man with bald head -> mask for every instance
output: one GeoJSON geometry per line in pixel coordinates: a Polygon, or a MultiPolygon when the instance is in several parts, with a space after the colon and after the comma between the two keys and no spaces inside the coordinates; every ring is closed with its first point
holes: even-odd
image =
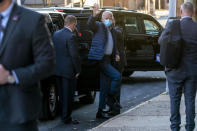
{"type": "MultiPolygon", "coordinates": [[[[193,131],[195,127],[195,101],[197,85],[197,23],[192,20],[192,17],[194,10],[192,3],[188,2],[187,2],[181,5],[181,15],[180,26],[181,30],[182,38],[184,41],[184,46],[181,63],[178,68],[169,69],[171,68],[166,68],[166,73],[168,81],[169,88],[169,92],[171,104],[171,115],[170,119],[171,123],[171,130],[174,131],[179,131],[180,129],[181,120],[180,109],[180,103],[182,94],[182,90],[184,92],[186,109],[185,114],[186,112],[186,123],[185,127],[186,131],[193,131]]],[[[166,30],[168,30],[169,26],[173,21],[172,21],[167,24],[165,31],[166,30]]]]}
{"type": "Polygon", "coordinates": [[[120,86],[121,82],[121,77],[120,73],[117,69],[113,67],[111,63],[114,61],[119,62],[120,60],[119,51],[118,53],[117,44],[116,33],[114,27],[114,20],[113,13],[109,11],[105,11],[102,13],[102,17],[101,21],[103,22],[96,21],[98,17],[101,12],[98,8],[98,4],[95,4],[93,10],[93,14],[89,19],[88,24],[90,28],[93,32],[94,34],[92,40],[92,44],[89,53],[88,57],[90,60],[94,60],[99,61],[100,71],[100,93],[99,108],[96,117],[99,118],[110,118],[111,116],[108,111],[110,110],[105,110],[106,104],[110,107],[111,110],[120,110],[120,105],[118,101],[117,102],[116,97],[119,93],[120,86]],[[110,85],[108,84],[110,81],[110,85]]]}

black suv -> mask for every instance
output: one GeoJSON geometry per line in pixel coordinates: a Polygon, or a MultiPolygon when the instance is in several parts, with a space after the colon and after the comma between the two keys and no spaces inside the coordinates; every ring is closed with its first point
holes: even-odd
{"type": "MultiPolygon", "coordinates": [[[[108,10],[113,12],[117,25],[123,28],[124,40],[121,44],[124,44],[126,53],[128,66],[125,69],[124,75],[130,75],[134,71],[141,70],[145,71],[152,70],[161,70],[162,66],[156,62],[156,55],[159,54],[159,44],[156,42],[163,28],[152,16],[136,12],[136,11],[123,10],[107,9],[102,9],[102,11],[108,10]]],[[[93,34],[90,30],[87,24],[88,18],[93,13],[91,9],[62,8],[58,7],[49,8],[35,9],[39,12],[44,14],[52,20],[49,25],[49,29],[51,29],[51,34],[53,34],[55,27],[55,30],[61,29],[63,26],[63,18],[69,15],[73,15],[77,17],[77,31],[76,35],[78,36],[79,43],[79,48],[82,64],[82,71],[78,80],[78,87],[77,85],[78,97],[82,103],[93,103],[95,98],[96,93],[99,89],[99,74],[100,76],[99,68],[97,63],[88,59],[88,53],[91,46],[92,36],[93,34]],[[58,12],[56,11],[61,11],[62,13],[58,12]],[[84,95],[86,97],[80,97],[84,95]],[[51,28],[51,24],[53,25],[51,28]]],[[[58,101],[58,97],[57,90],[55,82],[55,75],[49,78],[41,81],[42,90],[43,94],[43,110],[42,114],[43,118],[47,119],[54,118],[57,110],[58,101]]],[[[100,17],[98,20],[101,20],[101,15],[100,17]]]]}
{"type": "MultiPolygon", "coordinates": [[[[125,76],[131,75],[134,71],[138,71],[161,70],[164,68],[156,61],[156,57],[159,52],[160,47],[157,41],[163,29],[160,23],[151,16],[146,14],[140,13],[136,11],[131,10],[109,9],[102,9],[102,12],[107,10],[113,12],[115,19],[117,25],[123,28],[124,40],[121,44],[124,44],[127,58],[127,65],[123,74],[125,76]]],[[[85,98],[81,98],[85,101],[91,103],[94,99],[95,92],[91,92],[99,90],[99,69],[97,64],[87,59],[88,52],[91,46],[91,42],[93,33],[92,33],[87,25],[88,18],[92,13],[91,9],[62,8],[58,7],[52,7],[51,9],[58,11],[64,12],[67,14],[71,14],[77,17],[78,23],[77,28],[79,32],[80,36],[79,38],[80,42],[80,53],[82,60],[82,72],[80,78],[78,82],[78,89],[80,94],[85,92],[89,97],[85,98]]],[[[99,15],[98,20],[102,19],[99,15]]]]}
{"type": "Polygon", "coordinates": [[[136,11],[122,10],[116,10],[108,9],[113,12],[115,19],[116,25],[117,25],[123,28],[124,32],[124,40],[123,45],[124,43],[127,59],[127,66],[123,74],[126,75],[131,75],[133,71],[144,71],[157,70],[161,70],[164,68],[157,62],[156,61],[156,55],[159,54],[160,50],[159,51],[160,48],[158,42],[157,42],[160,35],[163,29],[163,28],[160,23],[151,16],[146,14],[140,13],[136,11]]]}
{"type": "MultiPolygon", "coordinates": [[[[122,44],[124,44],[127,58],[127,62],[128,64],[124,71],[123,75],[127,76],[131,75],[134,71],[142,71],[157,70],[161,70],[164,68],[157,62],[156,61],[156,55],[159,54],[159,46],[157,41],[163,29],[163,28],[160,23],[151,16],[146,14],[140,13],[136,11],[132,10],[112,9],[102,9],[102,12],[107,10],[113,12],[115,20],[117,25],[123,28],[124,40],[122,44]]],[[[54,10],[76,15],[77,14],[85,14],[88,16],[92,13],[92,9],[84,9],[84,10],[80,8],[79,9],[73,8],[75,9],[57,7],[53,7],[54,10]]],[[[88,27],[87,27],[83,29],[87,32],[89,30],[88,27]]],[[[102,16],[100,16],[98,20],[100,20],[102,16]]],[[[90,48],[89,46],[88,49],[90,48]]]]}

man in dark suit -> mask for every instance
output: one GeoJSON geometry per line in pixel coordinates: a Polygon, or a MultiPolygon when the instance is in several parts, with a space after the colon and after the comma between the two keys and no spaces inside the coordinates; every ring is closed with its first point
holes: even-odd
{"type": "MultiPolygon", "coordinates": [[[[192,15],[194,10],[193,7],[192,3],[188,2],[187,2],[181,5],[181,21],[180,21],[182,37],[184,41],[184,48],[181,63],[178,68],[175,68],[171,69],[166,67],[166,72],[169,88],[169,92],[171,104],[171,115],[170,119],[171,123],[171,130],[174,131],[179,131],[180,129],[181,120],[180,109],[180,104],[182,93],[183,90],[184,92],[186,109],[186,124],[185,129],[188,131],[193,131],[195,127],[195,101],[197,85],[197,23],[192,20],[192,15]],[[184,90],[183,89],[184,86],[184,90]]],[[[171,23],[168,23],[166,27],[165,31],[168,31],[168,28],[171,23]]]]}
{"type": "Polygon", "coordinates": [[[39,81],[49,76],[54,72],[55,64],[54,52],[46,24],[45,19],[42,15],[19,6],[15,4],[15,2],[11,0],[0,0],[0,131],[37,131],[37,125],[36,120],[38,119],[41,108],[41,91],[38,85],[39,81]]]}
{"type": "MultiPolygon", "coordinates": [[[[119,26],[117,25],[120,24],[116,22],[115,32],[117,40],[117,48],[119,52],[120,60],[121,61],[115,61],[114,60],[113,65],[121,74],[122,77],[122,74],[124,70],[124,69],[127,65],[127,61],[126,56],[124,42],[124,34],[123,29],[119,26]]],[[[112,110],[109,112],[113,115],[121,114],[120,113],[120,109],[118,110],[112,110]]],[[[117,99],[118,103],[120,103],[120,99],[121,89],[119,89],[119,91],[116,96],[116,101],[117,99]]]]}
{"type": "Polygon", "coordinates": [[[119,52],[120,57],[120,61],[116,62],[115,60],[115,65],[119,72],[122,73],[123,73],[125,66],[127,66],[127,62],[125,50],[124,41],[124,32],[122,28],[116,24],[115,30],[117,39],[117,48],[119,52]]]}
{"type": "Polygon", "coordinates": [[[79,122],[72,120],[71,116],[72,110],[72,105],[74,93],[76,82],[75,82],[79,75],[81,69],[80,64],[80,58],[78,52],[78,47],[76,39],[76,37],[73,33],[76,27],[77,21],[76,17],[71,15],[68,15],[65,19],[65,27],[62,29],[54,33],[53,40],[56,51],[56,67],[57,83],[59,91],[60,103],[61,109],[61,113],[62,121],[66,124],[73,122],[73,124],[77,124],[79,122]]]}

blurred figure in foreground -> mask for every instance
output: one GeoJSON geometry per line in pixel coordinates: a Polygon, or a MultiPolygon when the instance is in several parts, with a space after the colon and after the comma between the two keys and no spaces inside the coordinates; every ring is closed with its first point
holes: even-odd
{"type": "Polygon", "coordinates": [[[17,5],[14,1],[10,0],[0,0],[0,131],[38,131],[37,125],[37,121],[41,108],[42,101],[41,96],[41,91],[39,85],[39,81],[53,74],[55,66],[54,50],[52,46],[52,42],[50,36],[45,20],[45,17],[37,13],[24,8],[17,5]]]}

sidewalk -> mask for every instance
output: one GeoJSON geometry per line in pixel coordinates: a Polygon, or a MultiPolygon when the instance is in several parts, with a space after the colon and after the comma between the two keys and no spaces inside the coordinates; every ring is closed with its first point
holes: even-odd
{"type": "MultiPolygon", "coordinates": [[[[108,120],[102,124],[95,128],[91,129],[91,131],[170,131],[170,123],[169,119],[170,115],[170,102],[169,95],[162,94],[158,96],[142,104],[141,104],[134,108],[129,110],[128,111],[108,120]]],[[[185,125],[185,113],[184,99],[182,99],[180,109],[182,118],[181,131],[185,131],[184,127],[185,125]]],[[[197,131],[197,128],[194,130],[197,131]]]]}

